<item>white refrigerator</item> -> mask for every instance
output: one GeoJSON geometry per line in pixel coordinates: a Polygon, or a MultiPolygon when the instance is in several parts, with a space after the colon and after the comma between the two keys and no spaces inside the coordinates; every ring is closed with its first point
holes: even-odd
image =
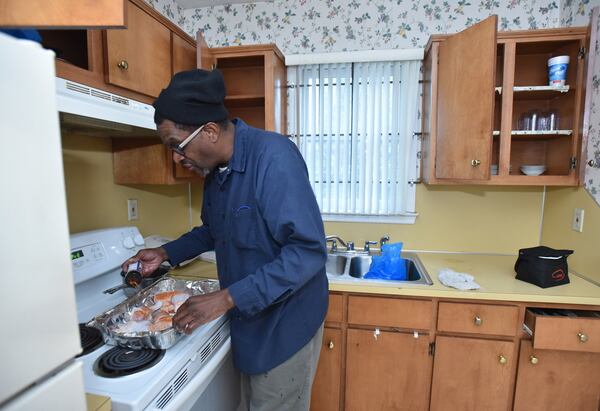
{"type": "Polygon", "coordinates": [[[56,104],[54,53],[43,49],[38,44],[25,40],[18,40],[0,33],[0,190],[0,254],[2,258],[2,269],[0,273],[0,309],[3,319],[0,323],[0,410],[85,410],[86,406],[81,365],[73,359],[81,351],[77,321],[71,262],[59,122],[56,104]]]}

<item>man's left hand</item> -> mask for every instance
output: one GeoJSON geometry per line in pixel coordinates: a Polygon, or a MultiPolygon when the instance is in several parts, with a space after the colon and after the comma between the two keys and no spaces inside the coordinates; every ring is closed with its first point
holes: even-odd
{"type": "Polygon", "coordinates": [[[174,328],[188,334],[190,334],[199,326],[217,318],[235,306],[235,305],[227,289],[212,293],[190,297],[177,311],[173,319],[174,328]]]}

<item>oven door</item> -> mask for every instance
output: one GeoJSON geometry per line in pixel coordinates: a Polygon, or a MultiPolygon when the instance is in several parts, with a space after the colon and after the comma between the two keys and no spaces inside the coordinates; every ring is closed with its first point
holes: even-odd
{"type": "Polygon", "coordinates": [[[231,351],[231,340],[229,336],[214,353],[212,357],[172,400],[161,410],[166,411],[234,411],[240,409],[241,399],[241,380],[239,371],[233,367],[233,363],[231,351]]]}

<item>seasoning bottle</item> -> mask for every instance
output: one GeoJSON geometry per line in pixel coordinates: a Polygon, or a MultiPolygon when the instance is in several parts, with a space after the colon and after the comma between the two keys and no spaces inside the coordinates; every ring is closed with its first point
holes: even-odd
{"type": "Polygon", "coordinates": [[[129,265],[127,273],[125,275],[124,280],[127,285],[134,288],[141,284],[143,277],[141,273],[141,261],[136,262],[129,265]]]}

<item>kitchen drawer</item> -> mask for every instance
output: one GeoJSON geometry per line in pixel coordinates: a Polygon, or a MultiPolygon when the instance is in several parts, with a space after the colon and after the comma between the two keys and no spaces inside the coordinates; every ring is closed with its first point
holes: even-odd
{"type": "Polygon", "coordinates": [[[428,330],[431,326],[433,310],[432,301],[426,300],[389,298],[350,296],[348,304],[348,323],[353,324],[394,327],[413,329],[428,330]]]}
{"type": "Polygon", "coordinates": [[[600,353],[600,311],[593,311],[539,308],[527,308],[525,315],[525,324],[530,330],[533,336],[533,348],[538,349],[549,349],[600,353]]]}
{"type": "Polygon", "coordinates": [[[343,299],[342,295],[338,294],[329,294],[329,305],[325,321],[332,322],[342,322],[343,318],[343,299]]]}
{"type": "Polygon", "coordinates": [[[514,306],[509,306],[478,304],[439,302],[437,330],[445,332],[467,333],[491,335],[504,336],[515,336],[518,326],[518,307],[514,306]]]}

